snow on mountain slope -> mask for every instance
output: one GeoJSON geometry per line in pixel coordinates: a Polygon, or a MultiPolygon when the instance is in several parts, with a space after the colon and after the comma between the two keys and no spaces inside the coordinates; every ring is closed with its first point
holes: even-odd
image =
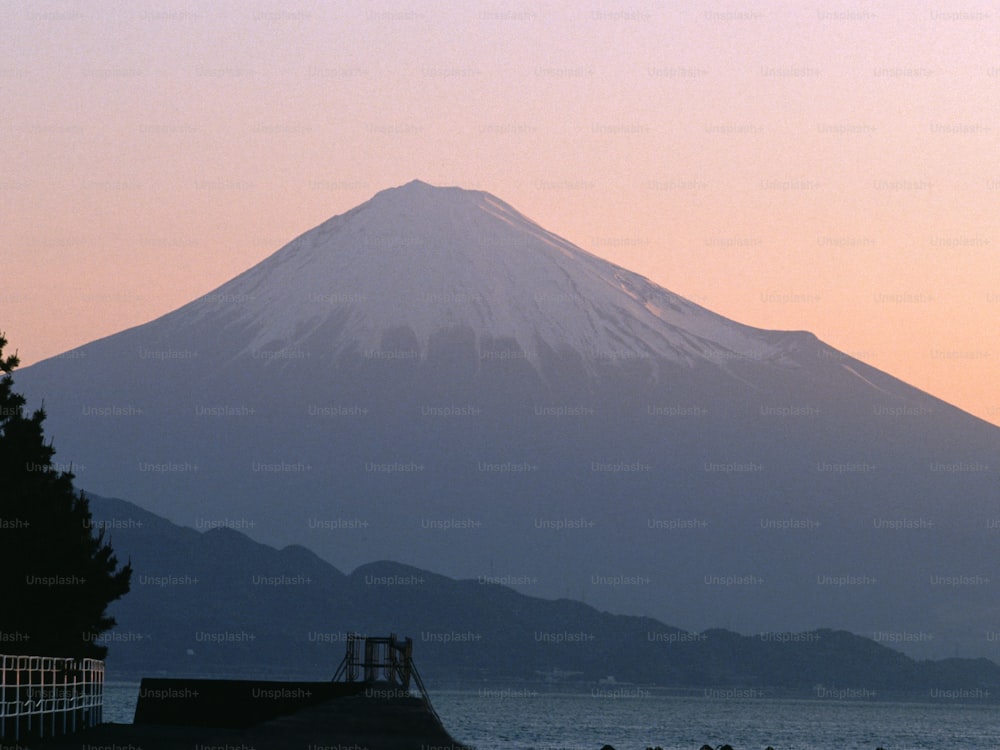
{"type": "Polygon", "coordinates": [[[377,193],[371,200],[304,233],[258,265],[175,313],[209,317],[238,308],[237,323],[256,333],[248,348],[293,347],[333,315],[346,316],[346,328],[337,346],[378,351],[385,331],[409,327],[415,334],[423,356],[433,333],[457,326],[471,326],[480,344],[486,339],[512,340],[529,361],[536,361],[541,343],[555,350],[574,349],[585,362],[663,358],[688,365],[702,358],[721,364],[733,359],[771,360],[783,352],[773,335],[733,322],[673,294],[634,273],[600,259],[537,225],[506,203],[485,192],[435,187],[416,181],[377,193]]]}

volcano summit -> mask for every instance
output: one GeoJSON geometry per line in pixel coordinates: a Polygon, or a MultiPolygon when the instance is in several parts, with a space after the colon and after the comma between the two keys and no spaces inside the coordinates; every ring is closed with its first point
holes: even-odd
{"type": "Polygon", "coordinates": [[[17,385],[34,402],[44,399],[61,461],[72,461],[79,485],[95,493],[121,496],[188,526],[235,525],[268,544],[303,543],[343,569],[384,557],[481,582],[511,584],[530,594],[578,598],[615,611],[649,615],[691,629],[723,625],[749,634],[830,627],[891,636],[894,643],[917,655],[1000,654],[990,630],[1000,618],[995,586],[1000,430],[826,345],[809,333],[758,330],[724,318],[561,239],[489,193],[414,183],[387,190],[300,236],[248,271],[170,314],[19,371],[17,385]]]}
{"type": "Polygon", "coordinates": [[[382,191],[370,201],[307,232],[262,263],[183,310],[186,320],[228,318],[249,333],[242,355],[294,359],[296,352],[317,349],[314,335],[322,331],[323,339],[315,354],[335,358],[360,353],[371,358],[427,358],[433,340],[444,332],[460,330],[473,337],[479,356],[498,349],[536,364],[544,352],[564,352],[583,362],[625,360],[669,361],[690,364],[697,360],[780,357],[780,348],[761,332],[741,326],[663,290],[642,277],[601,260],[544,229],[489,193],[434,187],[415,180],[401,187],[382,191]],[[394,349],[403,341],[408,349],[394,349]]]}

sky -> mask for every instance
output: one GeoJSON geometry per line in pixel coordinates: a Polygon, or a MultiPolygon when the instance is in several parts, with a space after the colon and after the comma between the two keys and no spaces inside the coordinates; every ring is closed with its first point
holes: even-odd
{"type": "Polygon", "coordinates": [[[25,365],[160,316],[217,287],[304,231],[390,187],[414,180],[491,191],[548,229],[723,315],[760,328],[811,331],[828,343],[991,422],[1000,424],[1000,398],[995,379],[1000,347],[1000,7],[986,2],[450,2],[136,2],[11,2],[6,5],[0,65],[0,328],[25,365]]]}

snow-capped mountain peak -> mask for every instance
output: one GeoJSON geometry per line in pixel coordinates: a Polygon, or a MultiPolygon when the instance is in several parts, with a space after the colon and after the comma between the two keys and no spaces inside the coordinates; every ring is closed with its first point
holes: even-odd
{"type": "Polygon", "coordinates": [[[367,202],[304,233],[253,268],[187,307],[206,316],[237,300],[238,322],[255,332],[249,349],[275,345],[275,341],[291,347],[334,315],[346,321],[341,338],[330,346],[378,350],[386,331],[411,329],[423,356],[434,333],[456,327],[472,328],[478,343],[504,340],[535,362],[541,345],[557,351],[572,349],[588,362],[663,358],[688,364],[705,358],[721,363],[737,358],[769,359],[782,352],[773,335],[734,323],[656,285],[645,278],[599,258],[547,230],[492,194],[455,187],[438,187],[416,180],[399,187],[382,190],[367,202]]]}
{"type": "Polygon", "coordinates": [[[488,573],[531,580],[531,594],[553,598],[577,591],[602,608],[660,616],[700,629],[732,621],[748,632],[795,632],[827,623],[861,632],[902,623],[975,653],[1000,653],[981,637],[1000,617],[996,596],[987,586],[927,586],[928,574],[990,570],[1000,431],[804,333],[765,331],[737,324],[571,244],[489,193],[412,182],[386,191],[312,229],[230,282],[166,316],[18,371],[18,385],[32,404],[44,402],[61,456],[88,491],[130,498],[190,526],[211,519],[246,519],[261,542],[306,544],[343,568],[391,558],[471,580],[488,573]],[[878,585],[818,585],[822,580],[870,579],[878,585]],[[636,576],[644,585],[595,585],[636,576]],[[365,527],[349,531],[339,524],[357,519],[365,527]],[[721,585],[734,577],[755,585],[721,585]]]}

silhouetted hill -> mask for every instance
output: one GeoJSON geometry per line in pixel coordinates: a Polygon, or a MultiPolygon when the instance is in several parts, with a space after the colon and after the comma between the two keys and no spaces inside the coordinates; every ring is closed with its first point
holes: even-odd
{"type": "Polygon", "coordinates": [[[599,690],[614,690],[627,683],[683,688],[738,689],[733,695],[762,695],[776,689],[834,698],[876,698],[905,693],[911,697],[982,700],[1000,694],[1000,667],[985,659],[918,661],[872,640],[843,631],[826,630],[746,636],[721,629],[692,634],[648,617],[614,615],[569,599],[547,600],[524,595],[490,579],[457,580],[391,561],[372,562],[345,575],[300,545],[277,550],[228,527],[200,531],[180,527],[124,501],[90,496],[94,522],[107,526],[120,559],[130,558],[135,569],[132,592],[113,607],[120,626],[109,636],[109,668],[121,674],[300,676],[319,679],[332,676],[344,652],[344,635],[351,631],[374,634],[394,632],[414,638],[417,663],[425,677],[441,682],[543,681],[604,683],[599,690]]]}

